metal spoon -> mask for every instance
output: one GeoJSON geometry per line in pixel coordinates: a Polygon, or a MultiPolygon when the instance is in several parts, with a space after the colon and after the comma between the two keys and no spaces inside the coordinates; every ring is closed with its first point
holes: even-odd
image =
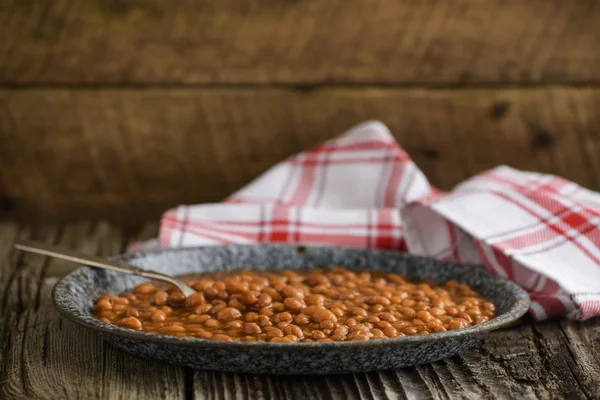
{"type": "Polygon", "coordinates": [[[75,262],[84,264],[90,266],[111,270],[127,274],[139,276],[150,279],[167,282],[172,284],[179,288],[186,297],[196,293],[196,291],[188,286],[181,280],[156,272],[142,269],[129,264],[108,260],[94,256],[81,254],[68,250],[38,242],[26,240],[21,240],[14,244],[14,247],[21,250],[75,262]]]}

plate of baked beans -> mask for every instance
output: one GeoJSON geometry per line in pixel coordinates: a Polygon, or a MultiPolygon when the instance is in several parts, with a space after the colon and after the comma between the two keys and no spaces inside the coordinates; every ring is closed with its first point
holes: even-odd
{"type": "Polygon", "coordinates": [[[114,259],[134,264],[142,268],[180,277],[197,292],[187,298],[175,287],[134,276],[83,266],[60,280],[54,288],[53,300],[61,316],[95,331],[116,347],[134,355],[189,367],[212,370],[264,374],[320,374],[361,372],[399,368],[443,359],[473,347],[489,332],[514,323],[527,312],[529,301],[527,293],[511,281],[491,274],[482,266],[457,264],[390,251],[334,247],[261,244],[257,245],[231,245],[162,250],[123,255],[114,259]]]}

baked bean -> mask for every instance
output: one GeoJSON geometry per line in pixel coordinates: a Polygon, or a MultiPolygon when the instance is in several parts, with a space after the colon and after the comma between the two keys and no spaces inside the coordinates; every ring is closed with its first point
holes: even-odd
{"type": "Polygon", "coordinates": [[[95,308],[97,312],[100,312],[113,309],[112,308],[112,305],[110,301],[105,299],[104,299],[97,302],[95,308]]]}
{"type": "Polygon", "coordinates": [[[353,318],[349,318],[349,319],[345,321],[345,325],[349,327],[351,327],[357,324],[358,324],[358,322],[357,320],[353,318]]]}
{"type": "Polygon", "coordinates": [[[250,334],[254,334],[259,333],[262,331],[260,327],[255,323],[247,323],[244,327],[244,329],[245,333],[250,334]]]}
{"type": "Polygon", "coordinates": [[[205,326],[211,328],[218,328],[222,326],[221,322],[215,319],[211,318],[207,320],[204,323],[205,326]]]}
{"type": "Polygon", "coordinates": [[[238,297],[234,297],[236,298],[231,298],[228,303],[228,306],[231,307],[235,308],[241,311],[243,311],[247,308],[245,304],[240,301],[238,297]]]}
{"type": "Polygon", "coordinates": [[[282,312],[277,314],[276,314],[273,319],[276,322],[291,322],[293,318],[292,319],[292,315],[288,312],[282,312]]]}
{"type": "Polygon", "coordinates": [[[378,315],[381,320],[389,322],[394,322],[397,320],[395,316],[392,313],[388,312],[383,312],[378,315]]]}
{"type": "Polygon", "coordinates": [[[377,304],[382,305],[388,305],[390,304],[390,300],[387,297],[383,296],[375,296],[368,298],[366,301],[367,304],[373,305],[377,304]]]}
{"type": "Polygon", "coordinates": [[[151,316],[152,321],[157,322],[161,321],[165,321],[167,317],[164,311],[161,310],[157,310],[152,313],[152,318],[151,316]]]}
{"type": "Polygon", "coordinates": [[[329,310],[337,317],[342,317],[344,315],[344,311],[341,309],[337,307],[333,307],[329,310]]]}
{"type": "Polygon", "coordinates": [[[209,319],[211,319],[211,316],[207,314],[198,315],[196,314],[192,314],[187,318],[197,323],[201,323],[206,321],[209,319]]]}
{"type": "Polygon", "coordinates": [[[195,290],[200,292],[212,286],[213,282],[212,280],[202,279],[201,279],[194,284],[193,287],[195,290]]]}
{"type": "Polygon", "coordinates": [[[448,325],[447,329],[457,329],[466,327],[470,324],[469,323],[467,320],[460,318],[453,318],[448,325]]]}
{"type": "Polygon", "coordinates": [[[396,337],[398,332],[397,331],[393,326],[389,326],[383,329],[383,333],[388,337],[396,337]]]}
{"type": "Polygon", "coordinates": [[[134,317],[126,317],[124,318],[119,320],[117,324],[118,325],[122,327],[137,330],[141,330],[142,328],[142,324],[139,319],[138,319],[134,317]]]}
{"type": "Polygon", "coordinates": [[[257,306],[260,308],[262,308],[267,307],[271,305],[273,301],[272,297],[268,294],[266,293],[262,293],[258,298],[257,306]]]}
{"type": "Polygon", "coordinates": [[[313,321],[317,322],[321,322],[325,320],[328,320],[337,321],[337,317],[330,311],[325,309],[318,309],[313,313],[311,317],[313,321]]]}
{"type": "Polygon", "coordinates": [[[303,310],[303,314],[307,315],[308,316],[312,316],[312,315],[315,311],[319,309],[319,307],[317,306],[312,305],[310,306],[309,306],[304,309],[303,310]]]}
{"type": "Polygon", "coordinates": [[[374,337],[381,338],[385,336],[386,336],[381,330],[377,329],[373,329],[370,331],[373,336],[374,337]]]}
{"type": "Polygon", "coordinates": [[[367,310],[364,309],[360,307],[354,307],[349,310],[352,315],[366,317],[368,314],[367,310]]]}
{"type": "Polygon", "coordinates": [[[122,314],[125,315],[128,317],[138,317],[140,316],[140,312],[135,308],[129,307],[130,308],[126,308],[124,313],[122,314]]]}
{"type": "Polygon", "coordinates": [[[358,333],[354,335],[353,334],[351,338],[349,334],[348,338],[351,340],[369,340],[369,338],[366,334],[362,333],[358,333]]]}
{"type": "Polygon", "coordinates": [[[240,329],[244,326],[243,322],[238,320],[234,320],[227,323],[225,326],[226,329],[240,329]]]}
{"type": "Polygon", "coordinates": [[[323,331],[318,330],[314,330],[312,333],[312,338],[315,339],[322,339],[326,337],[326,336],[323,331]]]}
{"type": "Polygon", "coordinates": [[[341,325],[336,328],[334,332],[335,335],[342,337],[347,335],[349,331],[349,329],[347,326],[343,325],[341,325]]]}
{"type": "Polygon", "coordinates": [[[408,277],[399,274],[363,271],[357,273],[340,267],[329,269],[314,269],[307,271],[243,271],[209,273],[183,279],[198,292],[187,298],[175,287],[144,282],[131,291],[120,296],[108,295],[100,297],[95,304],[95,316],[103,322],[143,331],[176,336],[221,340],[289,342],[315,342],[358,340],[372,340],[433,333],[462,328],[484,322],[494,317],[495,306],[465,285],[452,280],[440,286],[431,281],[412,282],[408,277]]]}
{"type": "Polygon", "coordinates": [[[305,324],[307,324],[309,321],[310,320],[308,316],[304,314],[300,314],[294,317],[294,321],[295,323],[300,325],[305,324]]]}
{"type": "Polygon", "coordinates": [[[277,290],[273,287],[265,287],[262,291],[262,293],[268,294],[272,300],[273,301],[278,301],[282,300],[282,298],[279,291],[277,290]]]}
{"type": "Polygon", "coordinates": [[[384,329],[392,326],[390,322],[386,321],[380,321],[375,325],[380,329],[384,329]]]}
{"type": "Polygon", "coordinates": [[[310,330],[316,330],[320,329],[320,323],[311,323],[309,324],[308,324],[307,328],[310,330]]]}
{"type": "Polygon", "coordinates": [[[213,338],[211,339],[216,340],[227,341],[231,341],[233,340],[231,337],[224,334],[217,334],[211,337],[213,338]]]}
{"type": "Polygon", "coordinates": [[[259,316],[258,322],[259,326],[264,327],[272,326],[272,322],[270,320],[267,316],[261,316],[263,315],[259,316]]]}
{"type": "Polygon", "coordinates": [[[214,315],[218,314],[220,311],[226,308],[227,308],[227,304],[219,300],[219,302],[218,304],[216,300],[212,302],[214,302],[215,303],[211,309],[210,313],[214,315]]]}
{"type": "Polygon", "coordinates": [[[259,316],[256,312],[249,312],[244,316],[245,321],[250,322],[254,322],[258,320],[259,316]]]}
{"type": "Polygon", "coordinates": [[[290,324],[283,328],[283,333],[287,335],[293,335],[297,337],[298,338],[303,338],[304,335],[302,330],[299,326],[292,324],[290,324]]]}
{"type": "Polygon", "coordinates": [[[266,334],[268,338],[279,337],[283,337],[284,335],[282,331],[278,328],[271,327],[266,330],[266,334]]]}
{"type": "Polygon", "coordinates": [[[114,299],[114,301],[112,302],[116,303],[114,304],[125,305],[129,304],[129,300],[127,298],[121,297],[117,297],[119,298],[114,299]]]}
{"type": "Polygon", "coordinates": [[[165,326],[158,329],[159,332],[162,333],[168,333],[166,334],[172,333],[181,332],[185,331],[185,328],[183,326],[177,325],[171,325],[169,326],[165,326]]]}
{"type": "Polygon", "coordinates": [[[227,307],[218,312],[217,317],[219,320],[226,321],[232,321],[240,317],[241,317],[241,313],[238,309],[231,307],[227,307]]]}
{"type": "Polygon", "coordinates": [[[210,286],[206,288],[205,287],[204,292],[206,298],[211,299],[217,298],[219,294],[219,290],[212,286],[210,286]]]}
{"type": "Polygon", "coordinates": [[[159,291],[155,293],[154,298],[154,304],[160,306],[167,304],[168,296],[169,296],[167,292],[163,291],[159,291]]]}
{"type": "Polygon", "coordinates": [[[350,332],[354,332],[358,331],[367,332],[369,331],[369,329],[366,325],[362,324],[356,324],[350,328],[350,332]]]}
{"type": "Polygon", "coordinates": [[[98,317],[105,318],[112,320],[114,320],[117,315],[117,314],[109,310],[105,310],[98,313],[97,312],[98,317]]]}
{"type": "Polygon", "coordinates": [[[277,323],[276,327],[280,329],[284,329],[288,324],[289,326],[289,322],[282,321],[282,322],[277,323]]]}
{"type": "Polygon", "coordinates": [[[226,282],[226,291],[231,294],[240,293],[240,294],[245,292],[246,290],[247,292],[247,285],[241,282],[239,282],[230,280],[226,282]]]}
{"type": "Polygon", "coordinates": [[[264,307],[259,311],[261,315],[269,316],[273,316],[274,315],[274,311],[270,308],[268,307],[264,307]]]}
{"type": "Polygon", "coordinates": [[[289,343],[293,341],[286,337],[273,337],[268,341],[272,342],[287,343],[289,343]]]}
{"type": "Polygon", "coordinates": [[[183,304],[185,300],[185,296],[180,292],[174,292],[169,295],[167,301],[169,305],[177,307],[183,304]]]}
{"type": "Polygon", "coordinates": [[[477,307],[472,307],[468,309],[467,308],[466,313],[472,318],[473,318],[482,314],[480,309],[477,307]]]}
{"type": "Polygon", "coordinates": [[[137,286],[136,285],[135,292],[137,294],[143,294],[141,295],[150,294],[156,292],[157,290],[153,283],[146,282],[148,283],[143,283],[137,286]]]}
{"type": "Polygon", "coordinates": [[[313,293],[318,294],[324,293],[328,288],[329,287],[328,285],[320,284],[318,285],[313,287],[312,290],[313,293]]]}
{"type": "Polygon", "coordinates": [[[428,311],[421,310],[416,313],[416,317],[420,320],[426,323],[430,321],[433,317],[428,311]]]}
{"type": "Polygon", "coordinates": [[[201,314],[207,313],[211,310],[212,306],[211,304],[204,304],[199,306],[198,306],[194,309],[194,313],[201,314]]]}
{"type": "Polygon", "coordinates": [[[127,298],[131,303],[131,301],[135,301],[137,300],[137,296],[134,294],[129,292],[122,294],[122,297],[127,298]]]}
{"type": "Polygon", "coordinates": [[[258,300],[256,293],[250,291],[246,291],[240,296],[240,300],[243,304],[247,305],[251,305],[255,304],[258,300]]]}
{"type": "Polygon", "coordinates": [[[463,311],[460,312],[456,314],[456,317],[459,318],[464,319],[468,321],[468,322],[472,322],[472,318],[467,312],[463,311]]]}
{"type": "Polygon", "coordinates": [[[296,336],[292,334],[290,334],[283,337],[286,338],[290,340],[292,342],[298,342],[299,340],[300,339],[296,336]]]}
{"type": "Polygon", "coordinates": [[[289,297],[284,299],[284,303],[283,303],[286,309],[293,312],[300,312],[306,305],[304,301],[298,298],[293,297],[289,297]]]}
{"type": "Polygon", "coordinates": [[[205,300],[203,294],[201,293],[196,293],[186,298],[185,297],[184,305],[185,303],[185,308],[189,309],[193,309],[198,306],[203,304],[205,300]]]}
{"type": "Polygon", "coordinates": [[[320,322],[320,328],[323,329],[333,329],[335,326],[335,322],[332,322],[334,321],[328,319],[320,322]]]}
{"type": "Polygon", "coordinates": [[[288,285],[282,288],[281,291],[281,295],[284,297],[293,297],[297,298],[302,299],[304,298],[304,294],[302,291],[295,287],[288,285]]]}
{"type": "Polygon", "coordinates": [[[194,335],[197,337],[203,339],[211,339],[213,336],[213,334],[205,330],[200,329],[196,331],[195,330],[194,335]]]}
{"type": "Polygon", "coordinates": [[[430,314],[436,317],[445,314],[445,310],[441,308],[433,307],[428,310],[430,314]]]}
{"type": "Polygon", "coordinates": [[[311,294],[307,296],[306,296],[304,300],[307,305],[322,306],[324,305],[325,301],[325,297],[321,295],[317,294],[311,294]]]}
{"type": "Polygon", "coordinates": [[[411,326],[404,328],[404,333],[408,334],[409,335],[413,335],[417,333],[418,331],[416,327],[414,326],[411,326]]]}

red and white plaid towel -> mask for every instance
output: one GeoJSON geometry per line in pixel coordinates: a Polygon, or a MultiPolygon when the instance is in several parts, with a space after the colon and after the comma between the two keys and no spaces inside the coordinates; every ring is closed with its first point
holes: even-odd
{"type": "Polygon", "coordinates": [[[158,246],[162,248],[231,243],[277,242],[282,243],[307,243],[402,250],[425,256],[482,264],[492,272],[511,279],[529,291],[532,299],[531,314],[539,320],[561,315],[582,320],[600,314],[600,195],[558,177],[519,171],[503,166],[483,173],[463,183],[449,193],[442,193],[431,186],[425,176],[396,142],[386,127],[378,122],[368,122],[354,128],[342,136],[281,162],[222,203],[181,206],[166,212],[162,218],[158,246]]]}

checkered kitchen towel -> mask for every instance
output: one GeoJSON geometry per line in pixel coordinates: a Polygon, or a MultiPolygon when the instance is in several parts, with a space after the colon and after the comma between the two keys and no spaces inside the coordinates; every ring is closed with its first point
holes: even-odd
{"type": "Polygon", "coordinates": [[[492,272],[511,279],[529,291],[532,299],[531,314],[539,320],[561,315],[582,320],[600,314],[600,195],[558,177],[519,171],[503,166],[483,173],[461,184],[449,193],[442,193],[431,186],[425,176],[395,141],[387,128],[379,122],[368,122],[354,128],[342,136],[281,162],[222,203],[183,206],[167,211],[162,218],[158,246],[162,248],[229,243],[277,242],[282,243],[312,243],[400,250],[431,257],[482,264],[492,272]]]}

